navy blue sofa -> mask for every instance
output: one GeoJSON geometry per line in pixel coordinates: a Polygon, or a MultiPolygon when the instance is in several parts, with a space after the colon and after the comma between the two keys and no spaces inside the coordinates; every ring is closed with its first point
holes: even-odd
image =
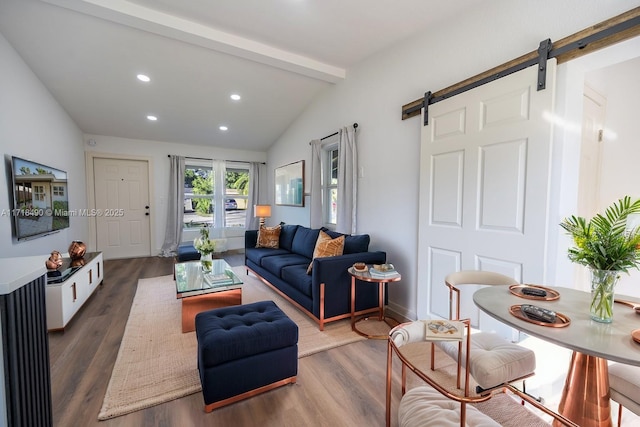
{"type": "MultiPolygon", "coordinates": [[[[351,312],[351,277],[346,270],[356,262],[364,262],[369,264],[386,262],[386,253],[381,251],[368,251],[370,236],[366,234],[358,235],[345,235],[344,255],[314,259],[311,274],[307,274],[307,268],[312,261],[313,253],[320,230],[297,225],[282,224],[279,240],[279,248],[256,248],[258,230],[249,230],[245,231],[245,264],[247,272],[251,271],[260,279],[317,322],[321,331],[325,323],[349,317],[351,312]]],[[[358,282],[356,289],[356,304],[355,311],[359,314],[377,311],[379,304],[378,287],[371,284],[358,282]]],[[[334,239],[342,234],[322,229],[334,239]]],[[[383,301],[387,301],[386,289],[383,301]]]]}

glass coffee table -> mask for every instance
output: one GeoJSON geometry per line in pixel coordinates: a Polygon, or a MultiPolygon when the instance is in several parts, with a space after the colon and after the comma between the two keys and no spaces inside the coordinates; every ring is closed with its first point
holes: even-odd
{"type": "Polygon", "coordinates": [[[221,259],[214,259],[211,273],[204,273],[200,261],[192,261],[175,264],[175,274],[177,298],[182,300],[182,333],[195,331],[195,317],[197,313],[215,308],[242,304],[242,282],[227,263],[221,259]]]}

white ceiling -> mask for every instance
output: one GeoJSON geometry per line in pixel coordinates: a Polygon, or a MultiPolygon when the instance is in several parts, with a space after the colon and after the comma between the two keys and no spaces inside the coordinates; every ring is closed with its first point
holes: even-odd
{"type": "Polygon", "coordinates": [[[84,133],[262,151],[272,145],[308,104],[324,90],[348,77],[349,68],[369,56],[445,20],[467,12],[482,0],[205,0],[0,0],[0,31],[68,113],[84,133]],[[134,76],[139,73],[148,74],[152,80],[148,85],[138,82],[134,76]],[[242,101],[234,102],[228,98],[232,92],[242,95],[242,101]],[[148,122],[147,114],[158,115],[158,122],[148,122]],[[222,123],[230,128],[226,133],[217,129],[222,123]]]}

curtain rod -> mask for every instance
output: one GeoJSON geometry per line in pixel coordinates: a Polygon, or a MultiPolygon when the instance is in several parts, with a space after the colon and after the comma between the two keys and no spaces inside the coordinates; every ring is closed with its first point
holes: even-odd
{"type": "MultiPolygon", "coordinates": [[[[319,140],[324,140],[336,135],[338,135],[339,132],[335,132],[322,138],[319,140]]],[[[357,129],[358,125],[358,123],[354,123],[353,126],[355,131],[357,129]]]]}
{"type": "MultiPolygon", "coordinates": [[[[338,135],[339,132],[335,132],[331,134],[324,137],[319,140],[321,141],[327,139],[336,135],[338,135]]],[[[354,131],[357,130],[358,126],[359,126],[358,123],[354,123],[353,125],[354,131]]],[[[309,142],[309,145],[313,144],[311,143],[313,142],[309,142]]]]}
{"type": "MultiPolygon", "coordinates": [[[[185,156],[185,159],[200,160],[211,161],[215,160],[211,158],[193,157],[189,156],[185,156]]],[[[229,160],[223,160],[226,162],[245,163],[251,163],[251,161],[247,161],[229,160]]],[[[264,162],[258,162],[261,164],[267,164],[264,162]]],[[[168,155],[168,157],[171,157],[171,155],[168,155]]]]}

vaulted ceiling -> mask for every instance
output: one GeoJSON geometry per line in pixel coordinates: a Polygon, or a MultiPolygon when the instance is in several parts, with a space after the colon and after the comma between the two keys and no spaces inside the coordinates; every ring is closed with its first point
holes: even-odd
{"type": "Polygon", "coordinates": [[[84,133],[261,151],[267,150],[317,95],[348,77],[350,68],[367,57],[425,30],[431,25],[450,19],[478,5],[480,0],[454,1],[444,0],[57,0],[0,0],[0,31],[84,133]],[[152,79],[146,84],[135,78],[141,72],[152,79]],[[238,102],[229,98],[234,92],[242,97],[238,102]],[[147,120],[148,115],[157,116],[157,121],[147,120]]]}

